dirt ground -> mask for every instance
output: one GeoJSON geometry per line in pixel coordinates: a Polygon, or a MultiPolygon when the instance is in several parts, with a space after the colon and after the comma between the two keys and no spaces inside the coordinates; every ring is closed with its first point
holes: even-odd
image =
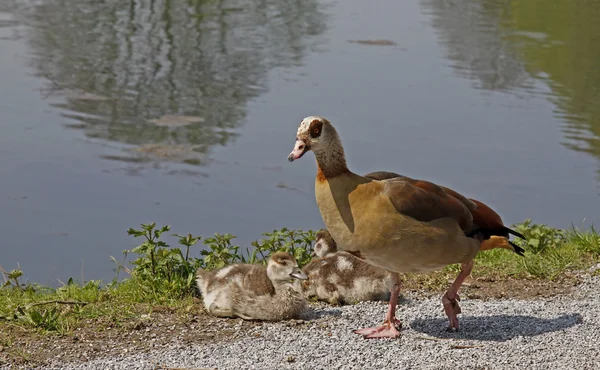
{"type": "MultiPolygon", "coordinates": [[[[152,313],[117,324],[97,319],[86,321],[79,327],[64,335],[52,334],[44,334],[35,329],[23,327],[0,321],[0,367],[25,368],[44,366],[54,361],[73,362],[85,362],[94,358],[119,355],[135,351],[140,352],[154,350],[165,347],[174,342],[186,344],[200,344],[205,342],[228,341],[244,335],[248,329],[261,324],[257,322],[246,321],[239,319],[223,319],[209,316],[202,307],[201,302],[198,298],[196,308],[191,312],[181,313],[165,307],[154,307],[152,313]]],[[[499,299],[503,298],[532,299],[554,296],[570,292],[581,281],[575,276],[570,276],[558,281],[536,280],[516,280],[468,279],[460,292],[461,299],[499,299]]],[[[412,297],[442,295],[442,289],[433,289],[423,290],[422,285],[415,281],[407,281],[403,287],[403,294],[412,297]]],[[[164,369],[160,364],[156,364],[156,369],[164,369]]]]}
{"type": "Polygon", "coordinates": [[[154,307],[151,313],[117,324],[101,319],[95,319],[83,322],[81,326],[64,335],[41,333],[37,330],[23,327],[0,321],[0,368],[9,365],[28,368],[46,365],[53,361],[76,362],[84,362],[95,358],[128,353],[155,350],[175,342],[182,343],[198,343],[230,340],[243,334],[245,330],[260,323],[244,321],[240,319],[223,319],[210,316],[202,309],[200,300],[197,300],[197,310],[183,314],[166,307],[154,307]]]}
{"type": "MultiPolygon", "coordinates": [[[[470,277],[464,282],[459,292],[460,298],[479,299],[483,300],[509,298],[528,300],[528,299],[545,298],[568,293],[576,286],[581,283],[581,279],[578,274],[571,274],[554,281],[541,279],[496,279],[489,277],[482,277],[474,279],[470,277]]],[[[424,296],[441,295],[452,282],[452,280],[448,280],[443,288],[441,286],[433,287],[423,290],[421,281],[408,281],[403,284],[402,289],[406,293],[410,293],[417,296],[424,296]]]]}

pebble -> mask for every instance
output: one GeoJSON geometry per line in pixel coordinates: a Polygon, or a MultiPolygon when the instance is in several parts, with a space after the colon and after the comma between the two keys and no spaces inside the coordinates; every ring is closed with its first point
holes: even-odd
{"type": "Polygon", "coordinates": [[[157,364],[170,368],[188,369],[211,368],[220,369],[413,369],[538,369],[542,370],[563,368],[600,369],[600,277],[590,277],[570,295],[532,300],[505,299],[484,301],[463,298],[461,302],[460,331],[455,333],[446,332],[447,321],[439,298],[423,299],[402,299],[396,315],[403,323],[401,338],[367,340],[353,333],[353,329],[376,325],[383,320],[387,307],[386,302],[365,302],[354,305],[337,307],[322,305],[313,307],[303,321],[272,323],[265,323],[231,341],[209,344],[186,346],[175,343],[170,348],[141,353],[128,353],[118,357],[98,359],[80,364],[57,364],[57,368],[74,370],[111,369],[156,369],[157,364]]]}

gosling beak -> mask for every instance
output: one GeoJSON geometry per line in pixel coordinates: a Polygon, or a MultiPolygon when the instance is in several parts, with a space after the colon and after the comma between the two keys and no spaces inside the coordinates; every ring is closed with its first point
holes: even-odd
{"type": "Polygon", "coordinates": [[[288,161],[292,162],[297,159],[301,158],[310,148],[309,146],[303,139],[297,138],[294,147],[293,151],[288,155],[288,161]]]}
{"type": "Polygon", "coordinates": [[[316,257],[316,255],[317,257],[316,252],[313,251],[311,254],[311,257],[316,257]]]}
{"type": "Polygon", "coordinates": [[[292,277],[301,280],[307,280],[308,278],[308,276],[299,269],[301,268],[296,267],[292,273],[289,275],[292,277]]]}

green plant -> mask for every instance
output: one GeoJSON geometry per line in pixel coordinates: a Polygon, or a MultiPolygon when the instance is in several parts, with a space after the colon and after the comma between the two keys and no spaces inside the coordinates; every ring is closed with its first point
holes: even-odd
{"type": "Polygon", "coordinates": [[[194,290],[196,269],[200,268],[211,270],[221,268],[236,263],[265,263],[272,253],[278,251],[286,251],[292,254],[301,266],[310,261],[314,231],[291,230],[287,228],[262,234],[268,238],[250,243],[255,248],[250,252],[246,247],[245,254],[240,247],[232,242],[236,237],[231,234],[216,234],[203,240],[200,236],[174,234],[178,239],[178,243],[181,248],[171,248],[166,242],[161,239],[162,235],[170,230],[169,226],[157,227],[155,223],[141,224],[141,230],[129,228],[128,233],[134,237],[144,238],[143,242],[135,248],[123,252],[125,257],[122,263],[111,257],[117,265],[116,271],[117,275],[109,286],[113,287],[118,285],[117,278],[121,270],[128,272],[136,283],[142,287],[144,293],[141,299],[154,301],[167,299],[174,299],[193,294],[194,290]],[[190,248],[202,240],[206,248],[200,251],[201,258],[190,257],[190,248]],[[134,266],[131,270],[124,266],[128,254],[134,254],[138,257],[130,263],[134,266]]]}
{"type": "Polygon", "coordinates": [[[245,257],[239,253],[240,246],[236,245],[232,245],[231,241],[237,237],[230,234],[221,234],[215,233],[213,237],[205,238],[204,243],[209,249],[202,250],[200,253],[204,257],[201,263],[201,268],[209,270],[221,268],[234,263],[246,263],[247,261],[245,257]]]}
{"type": "Polygon", "coordinates": [[[579,267],[581,264],[582,256],[580,251],[565,244],[562,248],[547,249],[543,252],[531,255],[517,260],[522,271],[534,277],[553,280],[565,273],[568,270],[579,267]]]}
{"type": "Polygon", "coordinates": [[[312,244],[315,238],[315,233],[311,230],[307,231],[299,230],[292,230],[285,227],[279,230],[275,230],[261,234],[267,238],[251,242],[252,252],[247,247],[244,254],[240,249],[240,245],[232,245],[232,240],[237,238],[230,234],[216,234],[212,237],[204,239],[204,244],[209,248],[200,252],[204,258],[201,267],[209,270],[223,267],[235,263],[265,263],[271,254],[278,251],[283,251],[291,253],[301,266],[309,262],[311,258],[312,248],[312,244]]]}
{"type": "Polygon", "coordinates": [[[82,300],[85,291],[94,292],[97,296],[99,289],[99,281],[90,281],[84,286],[79,286],[70,278],[69,283],[57,289],[40,286],[36,284],[4,285],[0,292],[0,319],[16,323],[27,325],[47,331],[54,331],[62,334],[69,330],[69,318],[68,312],[81,313],[82,307],[89,303],[82,300]],[[72,307],[72,310],[66,310],[59,307],[72,307]]]}
{"type": "Polygon", "coordinates": [[[543,224],[532,224],[532,219],[527,219],[522,223],[513,225],[514,229],[523,234],[527,240],[515,239],[514,242],[525,249],[526,251],[534,254],[538,254],[550,249],[555,249],[560,247],[566,242],[566,235],[565,231],[550,227],[543,224]]]}
{"type": "Polygon", "coordinates": [[[570,243],[577,245],[580,250],[598,255],[600,255],[600,236],[592,225],[588,231],[582,231],[572,225],[571,229],[567,231],[567,237],[570,243]]]}
{"type": "Polygon", "coordinates": [[[27,310],[23,310],[21,313],[25,316],[27,321],[32,325],[41,329],[49,331],[54,331],[63,332],[67,329],[63,325],[64,320],[61,320],[61,316],[60,312],[57,307],[51,307],[49,308],[31,308],[27,310]]]}
{"type": "Polygon", "coordinates": [[[70,300],[74,300],[88,302],[92,302],[98,300],[102,290],[100,280],[89,280],[83,285],[79,284],[70,278],[66,284],[52,291],[53,294],[55,294],[57,299],[66,301],[70,300]]]}
{"type": "Polygon", "coordinates": [[[14,269],[9,272],[5,272],[5,271],[0,269],[4,278],[5,282],[4,281],[3,287],[11,287],[21,289],[19,290],[24,290],[24,288],[25,284],[22,284],[19,280],[19,279],[22,275],[23,274],[21,268],[16,268],[18,269],[14,269]]]}
{"type": "Polygon", "coordinates": [[[156,227],[156,223],[141,224],[141,230],[130,228],[127,233],[135,237],[141,237],[145,239],[143,243],[131,250],[126,250],[123,254],[134,253],[140,256],[131,262],[135,267],[131,270],[131,274],[135,281],[141,286],[151,299],[158,301],[166,299],[176,299],[193,293],[195,271],[200,265],[199,259],[189,259],[189,248],[197,243],[201,239],[190,234],[185,236],[174,234],[179,237],[179,243],[187,248],[185,256],[180,248],[172,248],[161,239],[162,234],[170,230],[170,226],[156,227]]]}
{"type": "Polygon", "coordinates": [[[251,243],[254,249],[250,258],[251,263],[258,261],[266,262],[270,254],[279,251],[283,251],[291,253],[301,267],[311,261],[312,245],[315,239],[315,232],[311,230],[306,231],[300,230],[292,230],[285,227],[271,232],[263,233],[264,238],[259,241],[255,241],[251,243]]]}

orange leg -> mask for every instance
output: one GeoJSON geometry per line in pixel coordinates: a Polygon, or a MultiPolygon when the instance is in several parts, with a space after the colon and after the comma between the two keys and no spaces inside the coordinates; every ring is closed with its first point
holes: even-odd
{"type": "Polygon", "coordinates": [[[401,284],[399,274],[393,273],[394,284],[391,290],[391,293],[388,310],[384,323],[378,327],[355,330],[354,333],[359,334],[368,339],[373,338],[396,338],[400,336],[400,332],[397,328],[401,328],[401,323],[395,316],[395,312],[398,301],[398,297],[401,288],[401,284]]]}
{"type": "Polygon", "coordinates": [[[448,331],[458,331],[459,327],[459,321],[456,315],[462,313],[458,302],[460,299],[458,291],[464,281],[470,274],[473,268],[474,263],[472,259],[471,261],[462,264],[462,267],[460,272],[451,286],[447,291],[442,298],[442,300],[445,312],[449,320],[449,324],[448,331]]]}

